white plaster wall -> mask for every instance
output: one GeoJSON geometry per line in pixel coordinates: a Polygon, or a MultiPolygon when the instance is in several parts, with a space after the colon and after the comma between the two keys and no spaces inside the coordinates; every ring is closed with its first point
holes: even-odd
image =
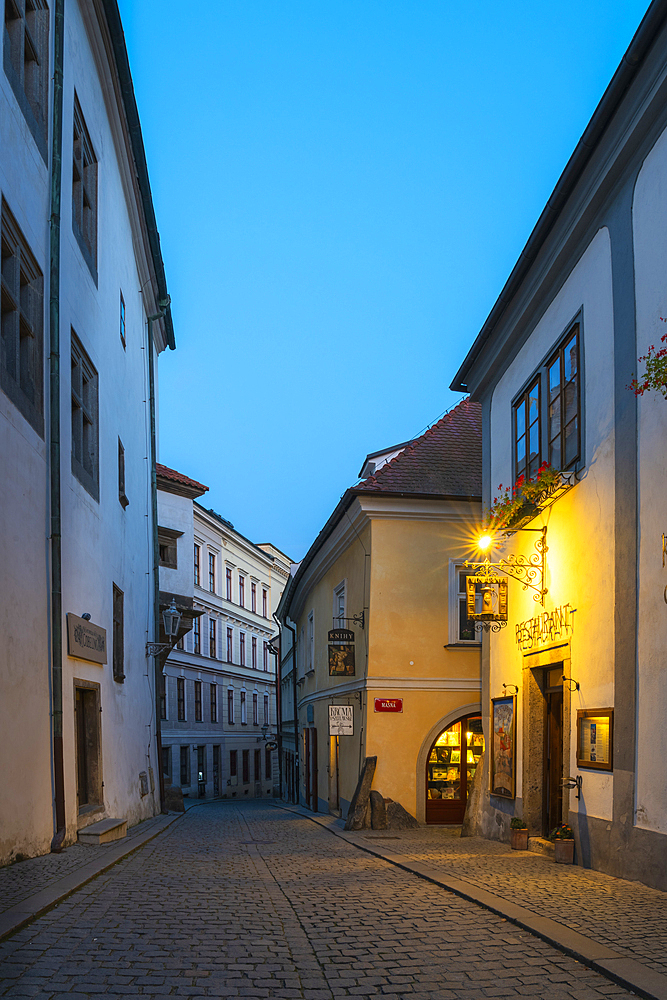
{"type": "MultiPolygon", "coordinates": [[[[512,482],[512,399],[544,360],[580,310],[585,387],[584,392],[585,473],[578,484],[528,527],[548,526],[548,565],[546,610],[568,603],[576,609],[571,646],[571,673],[580,683],[580,691],[572,693],[572,729],[570,774],[576,775],[576,709],[614,706],[613,659],[614,640],[613,589],[614,548],[613,379],[613,317],[609,231],[603,229],[598,232],[537,325],[523,349],[500,380],[493,394],[491,417],[491,468],[492,496],[498,495],[497,487],[512,482]]],[[[515,642],[515,625],[538,614],[542,609],[517,582],[509,580],[509,627],[491,638],[490,697],[503,695],[502,683],[520,686],[519,706],[521,702],[523,655],[515,642]]],[[[581,801],[571,794],[570,809],[605,819],[612,817],[612,777],[586,770],[581,801]]],[[[505,543],[501,553],[531,553],[537,534],[518,533],[505,543]]],[[[517,750],[517,796],[521,796],[523,713],[519,711],[517,750]]]]}
{"type": "MultiPolygon", "coordinates": [[[[662,566],[662,533],[667,531],[667,492],[665,488],[665,443],[667,439],[667,401],[653,390],[638,399],[639,523],[639,561],[637,738],[636,826],[667,834],[667,782],[664,763],[667,756],[667,731],[663,722],[667,711],[667,687],[665,683],[665,651],[667,647],[667,606],[664,595],[667,582],[667,568],[662,566]]],[[[633,200],[633,227],[636,293],[637,353],[644,356],[651,344],[661,348],[660,338],[667,332],[667,326],[659,317],[667,317],[667,278],[665,267],[667,256],[667,133],[663,133],[647,157],[638,176],[633,200]]]]}
{"type": "Polygon", "coordinates": [[[102,760],[106,815],[126,817],[130,825],[153,814],[158,806],[156,795],[140,796],[139,773],[156,767],[152,662],[145,657],[145,643],[152,634],[152,556],[149,453],[148,368],[145,319],[128,205],[109,115],[114,102],[105,91],[77,3],[69,5],[66,23],[64,97],[62,235],[61,332],[63,367],[62,396],[63,612],[90,612],[93,622],[107,629],[110,662],[103,667],[68,657],[65,642],[63,678],[66,801],[69,836],[75,836],[77,817],[74,741],[74,679],[85,679],[101,684],[102,760]],[[71,472],[70,380],[67,368],[72,327],[99,374],[99,502],[93,499],[71,472]],[[76,91],[98,161],[97,288],[72,230],[71,184],[73,100],[76,91]],[[125,682],[114,682],[111,658],[113,583],[124,592],[125,682]],[[126,511],[118,501],[118,437],[125,447],[126,511]],[[121,290],[126,304],[126,349],[122,345],[119,328],[119,306],[121,290]]]}
{"type": "MultiPolygon", "coordinates": [[[[36,433],[7,396],[0,390],[0,509],[3,513],[0,534],[0,706],[0,865],[17,852],[32,855],[47,852],[53,835],[51,768],[49,619],[50,609],[47,503],[48,493],[47,438],[36,433]]],[[[49,197],[47,168],[0,65],[0,192],[20,227],[43,274],[45,302],[48,302],[48,233],[49,197]]],[[[45,412],[48,408],[46,389],[48,348],[44,345],[44,368],[45,412]]]]}
{"type": "Polygon", "coordinates": [[[194,543],[193,524],[193,503],[189,498],[158,490],[158,525],[183,533],[177,540],[177,568],[160,567],[160,590],[167,592],[192,597],[194,585],[193,578],[193,547],[194,543]]]}

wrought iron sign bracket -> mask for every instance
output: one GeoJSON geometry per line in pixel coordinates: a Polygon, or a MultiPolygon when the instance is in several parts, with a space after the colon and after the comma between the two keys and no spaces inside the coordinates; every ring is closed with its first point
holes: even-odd
{"type": "Polygon", "coordinates": [[[148,657],[161,655],[163,652],[167,651],[171,652],[176,644],[174,643],[166,643],[148,642],[146,645],[146,656],[148,657]]]}
{"type": "Polygon", "coordinates": [[[335,617],[333,620],[334,624],[338,622],[350,622],[354,625],[358,625],[361,629],[365,629],[365,611],[362,610],[362,612],[352,617],[335,617]]]}
{"type": "Polygon", "coordinates": [[[490,577],[493,571],[499,572],[518,581],[522,585],[524,590],[530,589],[534,591],[533,599],[544,606],[546,596],[548,591],[545,585],[546,573],[547,533],[547,526],[535,529],[527,528],[515,529],[519,531],[529,531],[538,532],[540,536],[535,543],[535,552],[527,556],[510,554],[507,558],[492,562],[488,559],[481,563],[467,562],[463,565],[482,571],[476,575],[490,577]]]}

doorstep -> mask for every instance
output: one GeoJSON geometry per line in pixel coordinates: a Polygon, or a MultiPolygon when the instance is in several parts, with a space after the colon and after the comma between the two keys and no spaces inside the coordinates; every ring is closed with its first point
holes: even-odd
{"type": "Polygon", "coordinates": [[[127,836],[127,819],[118,819],[110,818],[99,821],[84,828],[78,831],[78,841],[83,844],[98,846],[123,839],[127,836]]]}
{"type": "Polygon", "coordinates": [[[539,837],[529,837],[528,842],[528,851],[534,853],[539,854],[554,860],[555,854],[555,849],[553,843],[545,838],[539,837]]]}

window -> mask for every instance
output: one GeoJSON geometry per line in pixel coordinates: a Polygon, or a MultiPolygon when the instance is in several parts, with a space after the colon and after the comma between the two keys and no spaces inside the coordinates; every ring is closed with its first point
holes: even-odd
{"type": "Polygon", "coordinates": [[[189,751],[189,746],[180,746],[180,784],[183,786],[189,786],[190,782],[189,751]]]}
{"type": "Polygon", "coordinates": [[[239,603],[240,607],[244,607],[245,593],[245,578],[241,575],[239,575],[239,603]]]}
{"type": "Polygon", "coordinates": [[[172,779],[171,764],[172,759],[171,746],[162,746],[162,755],[161,753],[162,761],[162,770],[163,774],[167,780],[167,783],[171,784],[172,779]]]}
{"type": "Polygon", "coordinates": [[[199,587],[200,584],[200,547],[196,542],[194,545],[194,584],[199,587]]]}
{"type": "Polygon", "coordinates": [[[234,716],[234,693],[233,688],[229,688],[227,695],[227,720],[229,724],[234,724],[235,721],[234,716]]]}
{"type": "Polygon", "coordinates": [[[242,779],[244,784],[249,784],[249,750],[242,750],[242,769],[243,767],[242,779]]]}
{"type": "Polygon", "coordinates": [[[216,643],[216,620],[209,617],[209,656],[212,658],[217,658],[216,643]]]}
{"type": "Polygon", "coordinates": [[[193,617],[193,652],[197,654],[201,653],[200,628],[200,617],[193,617]]]}
{"type": "Polygon", "coordinates": [[[240,693],[241,720],[242,725],[247,725],[247,712],[246,695],[246,691],[242,690],[240,693]]]}
{"type": "Polygon", "coordinates": [[[245,633],[240,632],[239,641],[239,661],[241,665],[246,666],[246,640],[245,633]]]}
{"type": "Polygon", "coordinates": [[[22,415],[40,436],[44,436],[43,403],[43,277],[16,222],[3,199],[1,205],[1,315],[0,386],[22,415]]]}
{"type": "Polygon", "coordinates": [[[129,501],[126,495],[125,488],[125,450],[119,437],[118,442],[118,490],[119,500],[124,510],[129,505],[129,501]]]}
{"type": "Polygon", "coordinates": [[[48,86],[49,82],[48,62],[49,10],[43,0],[5,0],[4,70],[12,89],[30,130],[45,161],[47,157],[48,86]]]}
{"type": "Polygon", "coordinates": [[[229,767],[230,777],[237,777],[237,750],[230,750],[230,763],[229,767]]]}
{"type": "Polygon", "coordinates": [[[514,405],[515,474],[515,479],[522,475],[531,479],[537,472],[541,464],[541,392],[540,377],[538,376],[529,388],[514,405]]]}
{"type": "MultiPolygon", "coordinates": [[[[449,607],[449,644],[470,643],[481,643],[481,634],[475,630],[473,621],[469,620],[467,614],[467,599],[466,578],[474,572],[466,569],[462,565],[450,561],[449,592],[450,596],[449,607]]],[[[476,604],[481,612],[481,584],[477,584],[476,604]]]]}
{"type": "Polygon", "coordinates": [[[210,683],[210,720],[213,724],[217,722],[217,688],[215,683],[210,683]]]}
{"type": "Polygon", "coordinates": [[[263,643],[263,669],[267,672],[269,668],[268,657],[269,652],[268,648],[268,644],[265,640],[263,643]]]}
{"type": "Polygon", "coordinates": [[[178,639],[176,644],[176,648],[179,650],[184,650],[185,648],[184,641],[184,637],[182,634],[178,639]]]}
{"type": "Polygon", "coordinates": [[[125,677],[124,668],[124,594],[114,583],[113,588],[113,672],[114,680],[122,683],[125,677]]]}
{"type": "Polygon", "coordinates": [[[258,748],[254,752],[254,781],[261,781],[261,752],[258,748]]]}
{"type": "Polygon", "coordinates": [[[251,584],[251,608],[252,612],[256,612],[257,608],[257,590],[256,585],[253,581],[251,584]]]}
{"type": "Polygon", "coordinates": [[[215,554],[209,553],[208,559],[209,565],[209,590],[211,593],[215,593],[215,554]]]}
{"type": "Polygon", "coordinates": [[[226,598],[229,602],[232,600],[232,572],[231,568],[227,567],[226,570],[226,598]]]}
{"type": "Polygon", "coordinates": [[[258,695],[255,691],[253,694],[253,725],[257,726],[259,723],[258,698],[258,695]]]}
{"type": "Polygon", "coordinates": [[[167,677],[163,674],[161,674],[160,681],[160,720],[167,720],[167,677]]]}
{"type": "Polygon", "coordinates": [[[227,627],[226,640],[227,638],[227,649],[226,654],[228,663],[233,663],[233,630],[231,627],[227,627]]]}
{"type": "Polygon", "coordinates": [[[194,682],[195,710],[195,721],[202,722],[202,682],[198,680],[194,682]]]}
{"type": "Polygon", "coordinates": [[[251,642],[251,665],[253,669],[257,669],[257,637],[252,635],[251,642]]]}
{"type": "Polygon", "coordinates": [[[197,746],[197,760],[198,782],[203,783],[207,782],[206,755],[206,745],[197,746]]]}
{"type": "Polygon", "coordinates": [[[549,462],[555,469],[568,469],[581,455],[580,430],[580,422],[579,341],[577,324],[548,364],[549,394],[548,413],[549,462]]]}
{"type": "Polygon", "coordinates": [[[561,470],[571,469],[582,457],[580,363],[580,325],[576,322],[568,331],[561,343],[533,377],[528,387],[513,403],[515,479],[524,474],[528,478],[534,477],[543,461],[547,461],[553,468],[561,470]]]}
{"type": "Polygon", "coordinates": [[[94,499],[99,500],[98,419],[98,374],[73,330],[71,336],[71,422],[72,444],[72,473],[94,499]]]}
{"type": "Polygon", "coordinates": [[[269,695],[265,693],[263,700],[263,705],[264,713],[263,720],[266,725],[270,724],[269,711],[269,695]]]}
{"type": "Polygon", "coordinates": [[[185,679],[181,677],[177,679],[177,717],[179,721],[184,721],[186,717],[185,710],[185,679]]]}
{"type": "Polygon", "coordinates": [[[335,628],[345,628],[346,604],[346,584],[344,580],[334,589],[333,596],[333,623],[335,628]]]}
{"type": "Polygon", "coordinates": [[[270,780],[272,776],[272,766],[271,751],[267,749],[265,751],[265,780],[270,780]]]}
{"type": "Polygon", "coordinates": [[[262,614],[264,618],[268,617],[268,591],[263,588],[262,593],[262,614]]]}
{"type": "Polygon", "coordinates": [[[311,611],[308,616],[307,625],[307,648],[306,657],[307,655],[306,672],[308,673],[314,671],[314,611],[311,611]]]}
{"type": "Polygon", "coordinates": [[[78,99],[75,93],[74,102],[72,198],[72,220],[73,230],[82,253],[94,279],[97,283],[97,162],[78,99]]]}
{"type": "Polygon", "coordinates": [[[177,569],[177,539],[181,533],[159,526],[158,531],[159,563],[161,567],[177,569]]]}
{"type": "Polygon", "coordinates": [[[120,338],[124,350],[126,348],[126,312],[124,298],[121,290],[120,295],[119,325],[120,338]]]}

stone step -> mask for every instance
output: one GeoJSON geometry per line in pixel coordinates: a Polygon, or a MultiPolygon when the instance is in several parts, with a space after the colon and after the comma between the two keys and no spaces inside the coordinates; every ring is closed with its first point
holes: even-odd
{"type": "Polygon", "coordinates": [[[83,844],[98,846],[125,838],[127,834],[127,819],[122,819],[109,818],[97,822],[86,827],[78,831],[78,841],[83,844]]]}
{"type": "Polygon", "coordinates": [[[545,838],[539,837],[529,837],[528,842],[528,851],[531,852],[543,855],[552,859],[554,859],[555,851],[553,843],[545,838]]]}

